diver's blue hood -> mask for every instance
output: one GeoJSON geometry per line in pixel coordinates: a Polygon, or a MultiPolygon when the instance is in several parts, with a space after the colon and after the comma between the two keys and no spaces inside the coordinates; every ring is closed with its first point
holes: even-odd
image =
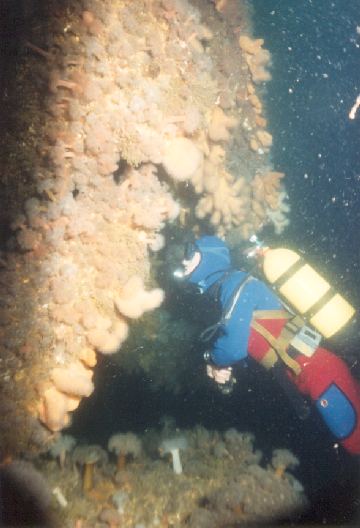
{"type": "Polygon", "coordinates": [[[231,262],[229,250],[226,244],[219,238],[215,236],[204,236],[194,242],[193,253],[199,251],[201,255],[201,259],[199,264],[190,275],[185,278],[191,283],[200,287],[201,291],[205,291],[221,277],[225,271],[231,270],[231,262]]]}

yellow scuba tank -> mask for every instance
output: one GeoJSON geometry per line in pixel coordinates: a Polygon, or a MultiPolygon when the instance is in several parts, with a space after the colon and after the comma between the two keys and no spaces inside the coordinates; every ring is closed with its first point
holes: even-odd
{"type": "Polygon", "coordinates": [[[263,271],[267,280],[284,299],[307,321],[326,338],[331,337],[347,324],[356,311],[343,297],[334,291],[330,284],[294,251],[284,248],[263,248],[263,271]]]}

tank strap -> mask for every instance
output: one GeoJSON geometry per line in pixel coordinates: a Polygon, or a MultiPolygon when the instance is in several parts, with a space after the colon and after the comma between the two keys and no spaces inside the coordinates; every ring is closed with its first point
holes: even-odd
{"type": "MultiPolygon", "coordinates": [[[[295,316],[286,323],[279,336],[275,337],[255,319],[252,320],[251,327],[263,337],[267,341],[271,348],[270,355],[263,364],[266,368],[266,363],[271,367],[271,363],[275,364],[273,351],[277,355],[286,365],[289,368],[297,375],[299,375],[301,371],[300,365],[292,358],[290,356],[287,351],[291,341],[299,330],[297,319],[301,320],[301,317],[295,316]]],[[[266,354],[264,358],[265,359],[268,354],[266,354]]],[[[290,318],[291,314],[289,314],[290,318]]]]}
{"type": "Polygon", "coordinates": [[[254,310],[253,315],[254,319],[290,319],[294,316],[286,310],[277,310],[273,309],[275,310],[254,310]]]}
{"type": "Polygon", "coordinates": [[[270,346],[268,350],[266,353],[260,361],[260,363],[266,370],[270,370],[278,361],[278,356],[274,349],[270,346]]]}

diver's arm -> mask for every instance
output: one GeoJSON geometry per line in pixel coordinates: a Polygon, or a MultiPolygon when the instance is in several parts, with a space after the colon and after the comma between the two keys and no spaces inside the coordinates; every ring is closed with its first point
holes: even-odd
{"type": "Polygon", "coordinates": [[[254,311],[259,309],[266,310],[281,309],[282,306],[280,302],[263,282],[253,278],[248,284],[246,284],[237,301],[230,318],[223,327],[223,332],[215,342],[212,350],[211,357],[214,364],[220,367],[227,367],[246,358],[248,354],[248,344],[251,328],[251,323],[254,311]]]}
{"type": "Polygon", "coordinates": [[[239,302],[230,321],[224,327],[224,331],[215,342],[210,355],[214,365],[218,367],[228,367],[246,358],[248,354],[247,350],[250,331],[250,326],[253,310],[251,304],[245,300],[245,302],[239,302]]]}

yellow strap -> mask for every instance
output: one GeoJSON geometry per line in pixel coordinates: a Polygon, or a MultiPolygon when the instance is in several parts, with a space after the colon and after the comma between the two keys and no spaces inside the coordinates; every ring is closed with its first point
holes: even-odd
{"type": "Polygon", "coordinates": [[[256,319],[290,319],[293,317],[288,311],[284,310],[257,310],[253,312],[253,318],[256,319]]]}
{"type": "Polygon", "coordinates": [[[251,327],[255,330],[266,339],[270,346],[287,366],[297,375],[299,375],[301,371],[300,365],[287,354],[287,349],[291,340],[294,336],[294,333],[290,330],[285,325],[278,338],[276,338],[265,328],[254,319],[251,323],[251,327]]]}
{"type": "Polygon", "coordinates": [[[260,363],[264,368],[268,370],[274,366],[278,360],[278,356],[273,348],[269,347],[268,351],[266,353],[260,361],[260,363]]]}

